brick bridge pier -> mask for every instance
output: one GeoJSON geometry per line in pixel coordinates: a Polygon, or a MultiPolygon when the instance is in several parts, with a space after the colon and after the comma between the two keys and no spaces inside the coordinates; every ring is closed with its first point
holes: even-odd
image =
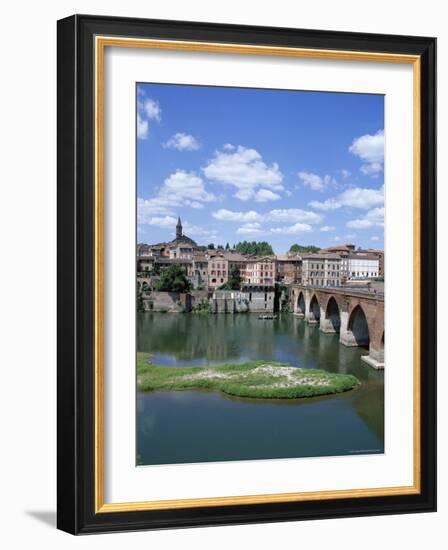
{"type": "Polygon", "coordinates": [[[361,346],[369,349],[369,354],[361,357],[364,362],[377,369],[384,368],[384,295],[353,289],[312,287],[295,284],[290,286],[290,306],[296,316],[304,318],[310,325],[318,325],[321,331],[327,333],[340,333],[340,343],[346,346],[361,346]]]}

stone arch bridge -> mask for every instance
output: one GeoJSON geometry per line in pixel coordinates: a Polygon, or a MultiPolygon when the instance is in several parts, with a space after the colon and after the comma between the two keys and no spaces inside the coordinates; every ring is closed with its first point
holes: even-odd
{"type": "Polygon", "coordinates": [[[339,333],[340,343],[346,346],[362,346],[369,350],[369,355],[361,357],[366,363],[375,368],[384,368],[384,295],[355,289],[311,287],[295,284],[290,286],[290,306],[296,316],[304,318],[310,325],[318,325],[321,331],[327,333],[339,333]]]}

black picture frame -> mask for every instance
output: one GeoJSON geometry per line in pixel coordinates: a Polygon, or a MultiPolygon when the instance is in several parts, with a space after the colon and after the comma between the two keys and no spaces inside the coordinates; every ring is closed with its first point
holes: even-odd
{"type": "Polygon", "coordinates": [[[436,38],[263,27],[78,15],[58,21],[58,268],[58,383],[57,416],[58,420],[57,527],[72,534],[299,520],[436,511],[436,42],[436,38]],[[421,64],[421,135],[420,191],[421,241],[420,301],[421,367],[420,447],[421,473],[420,494],[380,496],[277,503],[95,513],[95,389],[94,366],[95,298],[94,293],[95,231],[94,64],[93,45],[97,35],[300,48],[386,53],[419,56],[421,64]]]}

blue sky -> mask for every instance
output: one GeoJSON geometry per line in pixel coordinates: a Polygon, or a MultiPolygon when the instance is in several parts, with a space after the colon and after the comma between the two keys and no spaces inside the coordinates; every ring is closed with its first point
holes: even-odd
{"type": "Polygon", "coordinates": [[[324,247],[350,242],[363,247],[383,248],[384,222],[384,97],[379,95],[269,90],[139,83],[137,87],[137,181],[138,241],[152,243],[170,240],[174,237],[177,216],[181,216],[185,233],[201,244],[232,244],[242,240],[268,240],[277,254],[286,252],[293,243],[324,247]]]}

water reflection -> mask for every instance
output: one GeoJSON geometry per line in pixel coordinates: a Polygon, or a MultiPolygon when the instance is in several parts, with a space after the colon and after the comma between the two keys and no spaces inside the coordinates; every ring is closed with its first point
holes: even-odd
{"type": "Polygon", "coordinates": [[[349,348],[339,345],[337,334],[324,334],[295,316],[285,315],[274,321],[261,321],[254,315],[202,315],[142,313],[138,318],[137,349],[152,354],[154,363],[172,366],[178,366],[240,362],[250,359],[286,361],[295,366],[324,369],[328,371],[354,374],[363,382],[359,389],[335,396],[288,401],[239,399],[212,392],[164,392],[144,393],[138,394],[138,464],[153,464],[284,457],[317,456],[348,454],[360,449],[382,452],[384,435],[384,378],[382,372],[369,368],[359,359],[366,351],[360,348],[349,348]]]}

